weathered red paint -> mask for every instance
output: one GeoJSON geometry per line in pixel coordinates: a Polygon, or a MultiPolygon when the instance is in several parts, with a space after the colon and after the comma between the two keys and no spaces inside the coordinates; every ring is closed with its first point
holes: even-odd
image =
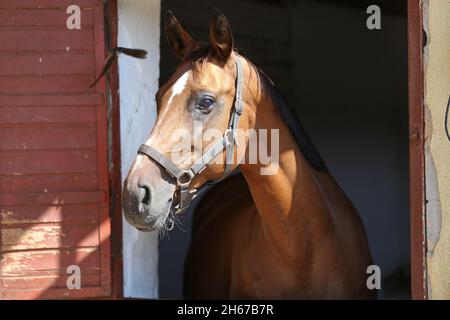
{"type": "Polygon", "coordinates": [[[424,136],[423,73],[422,57],[423,43],[422,12],[420,4],[420,0],[408,0],[408,47],[409,55],[408,59],[409,79],[409,163],[410,189],[411,245],[411,287],[413,299],[426,299],[427,295],[426,276],[425,277],[426,263],[425,253],[426,247],[424,207],[425,202],[424,163],[424,136]]]}
{"type": "Polygon", "coordinates": [[[0,2],[0,9],[8,9],[8,15],[0,11],[0,55],[0,133],[2,137],[0,144],[0,299],[65,298],[102,297],[111,295],[111,270],[109,196],[109,178],[107,152],[107,113],[105,80],[100,81],[95,88],[89,89],[89,85],[102,68],[105,57],[105,38],[103,0],[81,0],[76,3],[82,7],[82,30],[68,30],[65,25],[67,16],[66,9],[74,1],[26,0],[21,2],[5,0],[0,2]],[[80,265],[82,290],[66,289],[66,268],[70,265],[80,265]]]}

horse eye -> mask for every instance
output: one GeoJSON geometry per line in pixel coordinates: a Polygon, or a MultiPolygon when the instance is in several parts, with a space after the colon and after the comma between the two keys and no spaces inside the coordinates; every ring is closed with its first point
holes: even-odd
{"type": "Polygon", "coordinates": [[[203,112],[210,112],[212,108],[215,103],[215,100],[211,97],[207,96],[209,97],[202,97],[198,103],[198,109],[199,109],[203,112]]]}

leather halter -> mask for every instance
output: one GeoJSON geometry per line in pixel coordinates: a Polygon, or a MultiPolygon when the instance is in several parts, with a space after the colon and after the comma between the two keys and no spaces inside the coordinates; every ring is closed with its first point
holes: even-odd
{"type": "Polygon", "coordinates": [[[176,179],[177,188],[174,194],[174,200],[172,208],[176,214],[180,213],[187,209],[194,198],[205,188],[215,184],[227,177],[231,170],[234,158],[234,152],[236,141],[236,131],[238,127],[239,119],[243,111],[242,94],[242,80],[243,76],[240,58],[236,55],[236,87],[233,105],[228,127],[224,134],[222,139],[217,142],[206,151],[189,169],[185,170],[180,168],[154,148],[145,144],[140,145],[138,152],[147,156],[163,167],[172,177],[176,179]],[[210,162],[212,162],[224,149],[226,152],[226,164],[225,169],[222,175],[219,179],[213,181],[209,181],[198,190],[189,188],[194,177],[202,172],[210,162]]]}

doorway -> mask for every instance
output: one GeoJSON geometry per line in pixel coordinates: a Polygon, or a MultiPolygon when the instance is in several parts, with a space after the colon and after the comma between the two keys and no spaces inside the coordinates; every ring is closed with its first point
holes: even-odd
{"type": "MultiPolygon", "coordinates": [[[[205,1],[186,4],[179,0],[163,0],[161,4],[162,24],[167,10],[171,10],[196,40],[207,41],[208,27],[213,8],[218,8],[229,17],[239,51],[260,67],[271,77],[310,135],[333,175],[357,208],[364,223],[374,261],[381,269],[382,283],[378,296],[383,299],[410,298],[410,226],[408,186],[408,55],[406,1],[343,1],[338,5],[330,1],[314,0],[282,1],[255,0],[237,1],[205,1]],[[366,25],[367,7],[376,3],[381,9],[381,30],[369,30],[366,25]]],[[[189,243],[192,212],[186,212],[182,218],[182,230],[177,228],[159,243],[159,282],[160,298],[181,298],[184,257],[189,243]]],[[[160,85],[166,81],[178,62],[172,55],[162,32],[161,37],[160,85]]]]}

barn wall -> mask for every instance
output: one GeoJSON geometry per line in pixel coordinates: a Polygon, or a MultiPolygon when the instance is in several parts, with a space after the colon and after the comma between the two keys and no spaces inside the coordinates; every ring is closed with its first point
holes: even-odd
{"type": "Polygon", "coordinates": [[[69,30],[66,25],[67,8],[73,1],[17,1],[1,0],[0,6],[0,111],[0,299],[59,299],[72,297],[79,298],[110,296],[111,291],[110,270],[110,226],[108,196],[105,84],[104,78],[92,89],[89,85],[101,70],[105,57],[103,0],[80,1],[81,30],[69,30]],[[77,270],[79,266],[81,290],[70,290],[66,282],[77,270]]]}
{"type": "Polygon", "coordinates": [[[445,134],[444,124],[445,108],[448,102],[450,90],[450,34],[449,30],[450,16],[450,7],[446,1],[423,1],[424,15],[424,27],[427,32],[428,45],[425,49],[424,63],[425,83],[425,149],[426,201],[427,258],[428,298],[433,299],[450,299],[450,168],[449,164],[450,154],[450,143],[445,134]]]}
{"type": "MultiPolygon", "coordinates": [[[[148,59],[142,60],[121,56],[119,60],[119,65],[121,136],[122,182],[126,178],[129,169],[135,158],[137,149],[147,138],[156,116],[156,106],[154,100],[154,95],[158,88],[159,70],[160,0],[118,0],[118,46],[141,48],[148,51],[148,59]]],[[[140,232],[123,220],[123,250],[124,272],[124,296],[154,298],[158,296],[158,277],[157,273],[158,257],[158,238],[156,233],[146,233],[140,232]]]]}

